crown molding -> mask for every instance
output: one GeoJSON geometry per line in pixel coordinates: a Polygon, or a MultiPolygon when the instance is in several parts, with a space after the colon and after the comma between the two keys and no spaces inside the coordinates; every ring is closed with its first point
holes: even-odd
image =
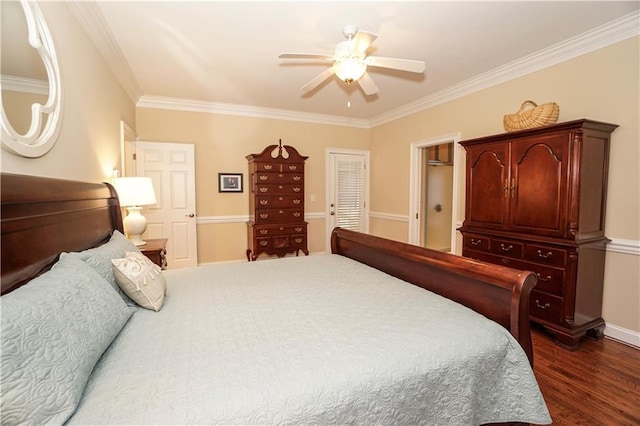
{"type": "Polygon", "coordinates": [[[66,3],[70,10],[112,71],[124,89],[127,94],[135,104],[142,94],[141,89],[126,59],[107,24],[103,15],[98,6],[95,2],[81,1],[71,1],[66,3]]]}
{"type": "Polygon", "coordinates": [[[0,75],[0,87],[4,90],[42,95],[49,95],[49,85],[47,81],[9,75],[0,75]]]}
{"type": "Polygon", "coordinates": [[[631,13],[586,32],[514,61],[454,85],[375,117],[370,120],[370,127],[375,127],[433,107],[503,83],[586,54],[638,35],[640,34],[640,11],[635,11],[631,13]]]}
{"type": "Polygon", "coordinates": [[[211,102],[177,98],[153,96],[141,96],[136,105],[137,107],[162,109],[197,112],[220,114],[251,117],[305,122],[312,123],[334,125],[348,127],[369,128],[369,121],[365,119],[356,119],[339,116],[309,113],[305,113],[297,111],[255,106],[235,104],[211,102]]]}
{"type": "Polygon", "coordinates": [[[107,25],[98,5],[92,2],[67,2],[68,6],[85,31],[114,73],[131,99],[140,107],[200,112],[325,124],[361,128],[372,128],[503,83],[600,49],[640,34],[640,11],[635,11],[584,33],[454,85],[370,119],[355,119],[341,116],[307,113],[296,111],[247,105],[207,102],[188,99],[148,96],[144,96],[127,61],[107,25]]]}

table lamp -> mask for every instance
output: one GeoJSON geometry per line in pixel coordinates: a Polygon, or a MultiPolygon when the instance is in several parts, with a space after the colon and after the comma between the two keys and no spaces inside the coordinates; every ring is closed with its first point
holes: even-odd
{"type": "Polygon", "coordinates": [[[126,207],[128,212],[127,216],[123,220],[124,230],[129,240],[137,246],[145,245],[146,243],[141,237],[147,226],[147,219],[141,214],[142,206],[156,204],[156,198],[151,178],[147,177],[121,177],[113,179],[113,185],[118,194],[120,205],[126,207]]]}

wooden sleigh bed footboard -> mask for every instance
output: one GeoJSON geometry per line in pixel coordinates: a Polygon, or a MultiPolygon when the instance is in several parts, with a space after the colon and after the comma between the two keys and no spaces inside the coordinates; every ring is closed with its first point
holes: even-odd
{"type": "Polygon", "coordinates": [[[332,253],[343,255],[462,304],[472,309],[507,328],[523,348],[533,366],[533,354],[529,318],[529,300],[530,292],[537,282],[537,277],[533,272],[521,271],[497,265],[492,265],[459,256],[441,252],[344,229],[337,228],[332,231],[331,244],[332,253]]]}

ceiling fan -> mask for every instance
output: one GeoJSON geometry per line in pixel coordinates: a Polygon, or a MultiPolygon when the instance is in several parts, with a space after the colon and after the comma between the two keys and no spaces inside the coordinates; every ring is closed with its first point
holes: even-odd
{"type": "Polygon", "coordinates": [[[367,96],[378,92],[378,87],[367,73],[367,67],[377,67],[417,73],[422,73],[425,69],[425,63],[421,61],[375,56],[367,56],[366,52],[378,35],[369,32],[360,30],[354,25],[346,25],[342,30],[347,40],[337,44],[333,55],[323,54],[289,53],[283,53],[278,56],[282,59],[317,59],[333,63],[331,67],[315,77],[301,88],[304,92],[310,91],[335,74],[342,80],[349,84],[357,81],[367,96]]]}

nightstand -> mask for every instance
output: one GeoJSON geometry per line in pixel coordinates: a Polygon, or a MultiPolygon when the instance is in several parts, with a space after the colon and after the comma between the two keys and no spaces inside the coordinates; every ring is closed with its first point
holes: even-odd
{"type": "Polygon", "coordinates": [[[168,239],[164,238],[162,239],[149,239],[145,240],[147,244],[138,247],[140,251],[152,261],[163,269],[166,269],[167,265],[166,256],[166,246],[168,239]]]}

